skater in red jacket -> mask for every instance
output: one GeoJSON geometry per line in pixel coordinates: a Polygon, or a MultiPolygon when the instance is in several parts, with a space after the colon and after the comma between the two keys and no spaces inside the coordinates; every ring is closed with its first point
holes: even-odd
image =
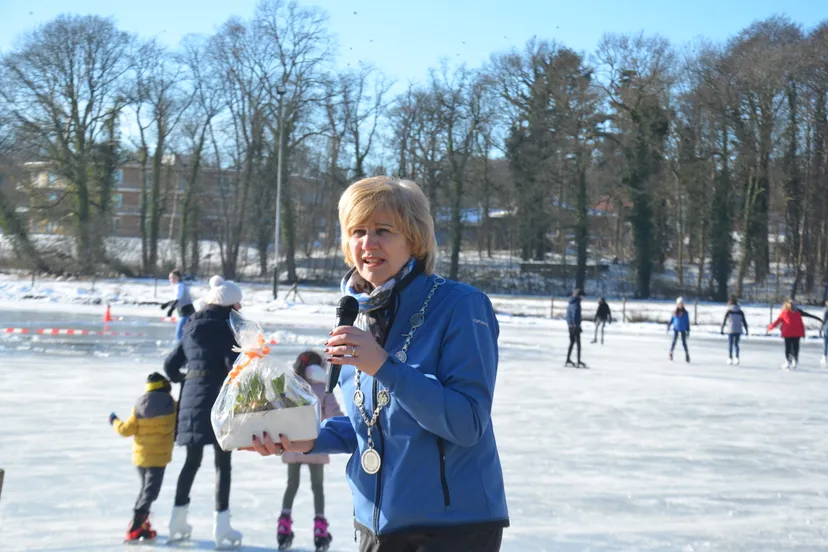
{"type": "Polygon", "coordinates": [[[822,321],[821,319],[808,313],[803,311],[794,305],[792,301],[788,299],[783,306],[782,311],[776,321],[768,326],[768,332],[782,324],[781,334],[785,342],[785,348],[786,362],[781,366],[785,369],[796,369],[798,361],[800,346],[800,340],[805,337],[805,328],[803,320],[803,316],[822,321]]]}

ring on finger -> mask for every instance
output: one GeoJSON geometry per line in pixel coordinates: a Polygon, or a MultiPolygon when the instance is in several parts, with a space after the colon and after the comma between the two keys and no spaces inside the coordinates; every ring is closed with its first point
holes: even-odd
{"type": "Polygon", "coordinates": [[[358,348],[356,345],[352,345],[351,348],[351,355],[352,357],[356,357],[358,356],[357,354],[358,348]]]}

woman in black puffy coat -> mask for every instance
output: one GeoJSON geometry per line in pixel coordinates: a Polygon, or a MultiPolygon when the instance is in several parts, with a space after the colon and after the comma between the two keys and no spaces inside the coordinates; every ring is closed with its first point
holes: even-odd
{"type": "Polygon", "coordinates": [[[213,446],[217,475],[213,537],[217,546],[240,544],[242,535],[229,525],[229,497],[231,481],[231,452],[222,450],[218,444],[211,423],[210,414],[224,381],[239,353],[231,351],[236,342],[229,323],[230,313],[241,308],[242,292],[236,284],[215,276],[210,279],[210,289],[205,298],[205,308],[190,317],[183,330],[183,336],[164,363],[164,370],[172,382],[181,384],[178,413],[176,444],[186,447],[186,460],[178,479],[174,506],[170,524],[169,541],[189,539],[192,527],[186,523],[192,485],[202,461],[204,446],[213,446]]]}

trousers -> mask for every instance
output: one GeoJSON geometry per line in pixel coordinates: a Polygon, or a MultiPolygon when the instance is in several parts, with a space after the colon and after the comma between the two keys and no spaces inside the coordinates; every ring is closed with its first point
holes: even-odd
{"type": "MultiPolygon", "coordinates": [[[[324,515],[325,504],[323,479],[324,475],[324,465],[320,464],[306,464],[310,472],[311,484],[314,500],[315,515],[320,516],[324,515]]],[[[301,476],[301,468],[302,464],[298,463],[288,464],[288,480],[283,498],[282,507],[283,510],[291,510],[300,484],[301,476]]]]}
{"type": "MultiPolygon", "coordinates": [[[[185,462],[178,479],[175,498],[175,506],[182,506],[190,503],[190,492],[196,475],[200,467],[203,457],[203,446],[197,445],[188,445],[186,448],[187,452],[185,462]]],[[[231,482],[231,452],[222,450],[218,444],[213,444],[216,473],[215,510],[219,512],[227,510],[229,506],[229,498],[231,482]]]]}

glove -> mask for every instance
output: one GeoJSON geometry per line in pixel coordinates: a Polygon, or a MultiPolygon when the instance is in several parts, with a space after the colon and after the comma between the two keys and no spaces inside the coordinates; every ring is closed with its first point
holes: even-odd
{"type": "Polygon", "coordinates": [[[117,418],[118,420],[118,417],[114,412],[109,415],[109,422],[111,426],[117,418]]]}
{"type": "Polygon", "coordinates": [[[165,310],[169,308],[175,301],[169,301],[160,305],[161,310],[165,310]]]}
{"type": "Polygon", "coordinates": [[[720,335],[724,335],[724,330],[722,329],[720,333],[722,334],[720,335]]]}
{"type": "Polygon", "coordinates": [[[175,305],[173,304],[169,309],[166,314],[167,318],[172,317],[173,314],[175,310],[175,305]]]}

